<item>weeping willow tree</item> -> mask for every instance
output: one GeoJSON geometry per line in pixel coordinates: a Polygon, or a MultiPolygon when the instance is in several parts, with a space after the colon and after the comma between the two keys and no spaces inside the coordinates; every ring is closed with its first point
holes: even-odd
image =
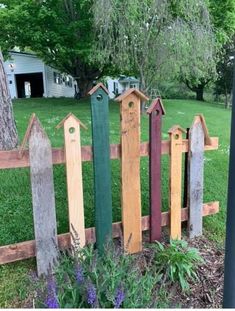
{"type": "Polygon", "coordinates": [[[132,0],[96,0],[93,7],[94,21],[97,36],[94,57],[103,66],[111,63],[115,71],[136,75],[140,78],[141,88],[144,92],[148,93],[151,88],[155,88],[161,80],[174,79],[185,79],[185,81],[199,81],[216,75],[216,44],[214,35],[206,2],[202,0],[144,0],[140,1],[132,0]]]}
{"type": "Polygon", "coordinates": [[[13,111],[11,99],[8,87],[8,84],[3,64],[3,59],[1,51],[0,52],[0,150],[10,150],[16,148],[16,147],[18,143],[18,136],[15,122],[13,114],[13,111]]]}

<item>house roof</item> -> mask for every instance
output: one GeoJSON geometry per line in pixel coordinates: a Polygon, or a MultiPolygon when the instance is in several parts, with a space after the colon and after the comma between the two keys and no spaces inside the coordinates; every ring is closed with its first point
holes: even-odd
{"type": "Polygon", "coordinates": [[[133,77],[122,77],[118,80],[120,84],[121,83],[129,83],[130,82],[135,83],[139,83],[139,80],[133,77]]]}

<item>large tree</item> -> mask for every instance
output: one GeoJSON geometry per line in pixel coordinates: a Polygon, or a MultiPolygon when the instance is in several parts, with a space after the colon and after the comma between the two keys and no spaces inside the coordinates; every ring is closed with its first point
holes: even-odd
{"type": "Polygon", "coordinates": [[[201,0],[145,0],[139,1],[131,0],[127,1],[121,0],[99,0],[99,5],[94,5],[93,9],[97,31],[98,39],[96,46],[97,53],[96,54],[97,60],[105,65],[109,62],[124,72],[129,70],[140,77],[142,90],[148,92],[150,88],[155,87],[163,79],[181,77],[187,79],[193,75],[196,82],[208,76],[208,72],[215,74],[214,50],[215,40],[210,21],[209,13],[205,1],[201,0]]]}
{"type": "Polygon", "coordinates": [[[33,0],[0,0],[4,4],[4,8],[0,9],[0,45],[5,53],[16,46],[22,50],[29,49],[33,51],[48,64],[64,73],[72,75],[76,80],[79,86],[82,95],[86,95],[88,90],[91,86],[93,80],[100,77],[102,73],[99,68],[96,62],[91,63],[91,57],[93,53],[93,49],[95,37],[93,29],[93,22],[91,8],[93,0],[33,0]]]}
{"type": "Polygon", "coordinates": [[[11,99],[8,87],[8,84],[3,64],[3,59],[1,51],[0,52],[0,150],[10,150],[16,148],[18,143],[18,138],[15,121],[14,120],[12,105],[11,99]]]}
{"type": "MultiPolygon", "coordinates": [[[[211,20],[216,37],[216,43],[215,48],[213,52],[214,58],[217,62],[216,75],[212,72],[210,67],[206,67],[202,69],[203,74],[200,79],[196,79],[193,70],[186,78],[182,74],[181,79],[192,91],[196,92],[196,100],[204,100],[203,96],[205,87],[211,82],[216,81],[217,78],[220,82],[215,84],[222,86],[223,82],[222,72],[224,71],[226,77],[229,71],[229,63],[227,59],[227,50],[231,43],[235,30],[235,0],[209,0],[208,4],[211,20]],[[228,65],[228,68],[225,67],[228,65]]],[[[224,84],[224,92],[228,92],[226,90],[227,85],[224,84]]],[[[201,45],[202,47],[204,44],[204,40],[202,40],[201,45]]]]}

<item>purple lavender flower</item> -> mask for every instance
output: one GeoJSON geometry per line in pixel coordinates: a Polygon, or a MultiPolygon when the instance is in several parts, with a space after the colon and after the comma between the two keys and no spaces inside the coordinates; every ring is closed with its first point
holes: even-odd
{"type": "Polygon", "coordinates": [[[78,264],[75,269],[75,275],[77,283],[79,284],[83,283],[84,279],[84,275],[83,270],[81,266],[81,265],[78,264]]]}
{"type": "Polygon", "coordinates": [[[52,296],[48,295],[46,301],[46,306],[51,309],[54,309],[59,308],[59,304],[57,300],[57,297],[56,296],[52,296]]]}
{"type": "Polygon", "coordinates": [[[123,302],[125,298],[125,294],[122,288],[119,287],[116,292],[116,294],[114,302],[114,308],[120,308],[120,307],[123,302]]]}
{"type": "Polygon", "coordinates": [[[88,304],[89,304],[93,307],[95,307],[97,298],[96,295],[96,289],[94,285],[90,283],[88,286],[87,291],[87,300],[88,304]]]}
{"type": "Polygon", "coordinates": [[[59,305],[56,293],[56,285],[55,281],[53,277],[51,277],[48,279],[47,288],[47,296],[46,301],[45,303],[48,308],[59,308],[59,305]]]}

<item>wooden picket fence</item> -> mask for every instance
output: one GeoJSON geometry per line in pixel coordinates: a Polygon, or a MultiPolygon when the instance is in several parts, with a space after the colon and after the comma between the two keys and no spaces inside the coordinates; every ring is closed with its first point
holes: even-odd
{"type": "Polygon", "coordinates": [[[149,99],[138,90],[130,89],[116,99],[120,104],[121,126],[121,143],[110,145],[109,140],[109,105],[108,92],[102,84],[99,84],[90,91],[91,101],[92,129],[92,146],[81,146],[80,135],[80,129],[87,127],[71,113],[57,127],[64,127],[64,148],[51,148],[51,144],[36,115],[32,115],[25,137],[19,150],[0,152],[0,169],[8,169],[30,167],[35,240],[0,247],[0,265],[36,256],[38,275],[45,274],[56,262],[59,250],[69,248],[74,242],[72,236],[76,231],[81,247],[88,243],[96,243],[98,250],[102,254],[105,241],[110,237],[116,238],[122,236],[130,254],[142,251],[142,231],[150,230],[150,242],[161,239],[161,227],[170,226],[170,235],[172,239],[181,239],[181,222],[188,220],[188,230],[190,238],[202,235],[202,217],[219,212],[219,202],[203,203],[203,185],[204,151],[214,150],[218,149],[218,138],[209,136],[204,117],[200,115],[196,116],[190,129],[188,139],[183,138],[185,130],[177,125],[172,127],[169,131],[169,140],[161,140],[161,128],[162,116],[166,113],[160,98],[155,99],[147,111],[149,115],[149,142],[140,143],[140,107],[141,101],[149,99]],[[70,231],[69,233],[57,235],[54,188],[53,179],[53,165],[66,163],[67,189],[70,231]],[[94,177],[95,228],[85,228],[84,221],[84,208],[82,166],[83,161],[93,161],[94,177]],[[112,203],[110,159],[121,159],[121,194],[122,222],[112,223],[112,203]],[[150,215],[142,217],[141,212],[140,157],[149,156],[150,210],[150,215]],[[161,212],[161,155],[169,155],[169,212],[161,212]],[[188,153],[187,168],[188,175],[187,182],[187,206],[182,207],[181,197],[182,189],[182,163],[183,153],[188,153]],[[25,149],[28,141],[29,148],[25,149]]]}

